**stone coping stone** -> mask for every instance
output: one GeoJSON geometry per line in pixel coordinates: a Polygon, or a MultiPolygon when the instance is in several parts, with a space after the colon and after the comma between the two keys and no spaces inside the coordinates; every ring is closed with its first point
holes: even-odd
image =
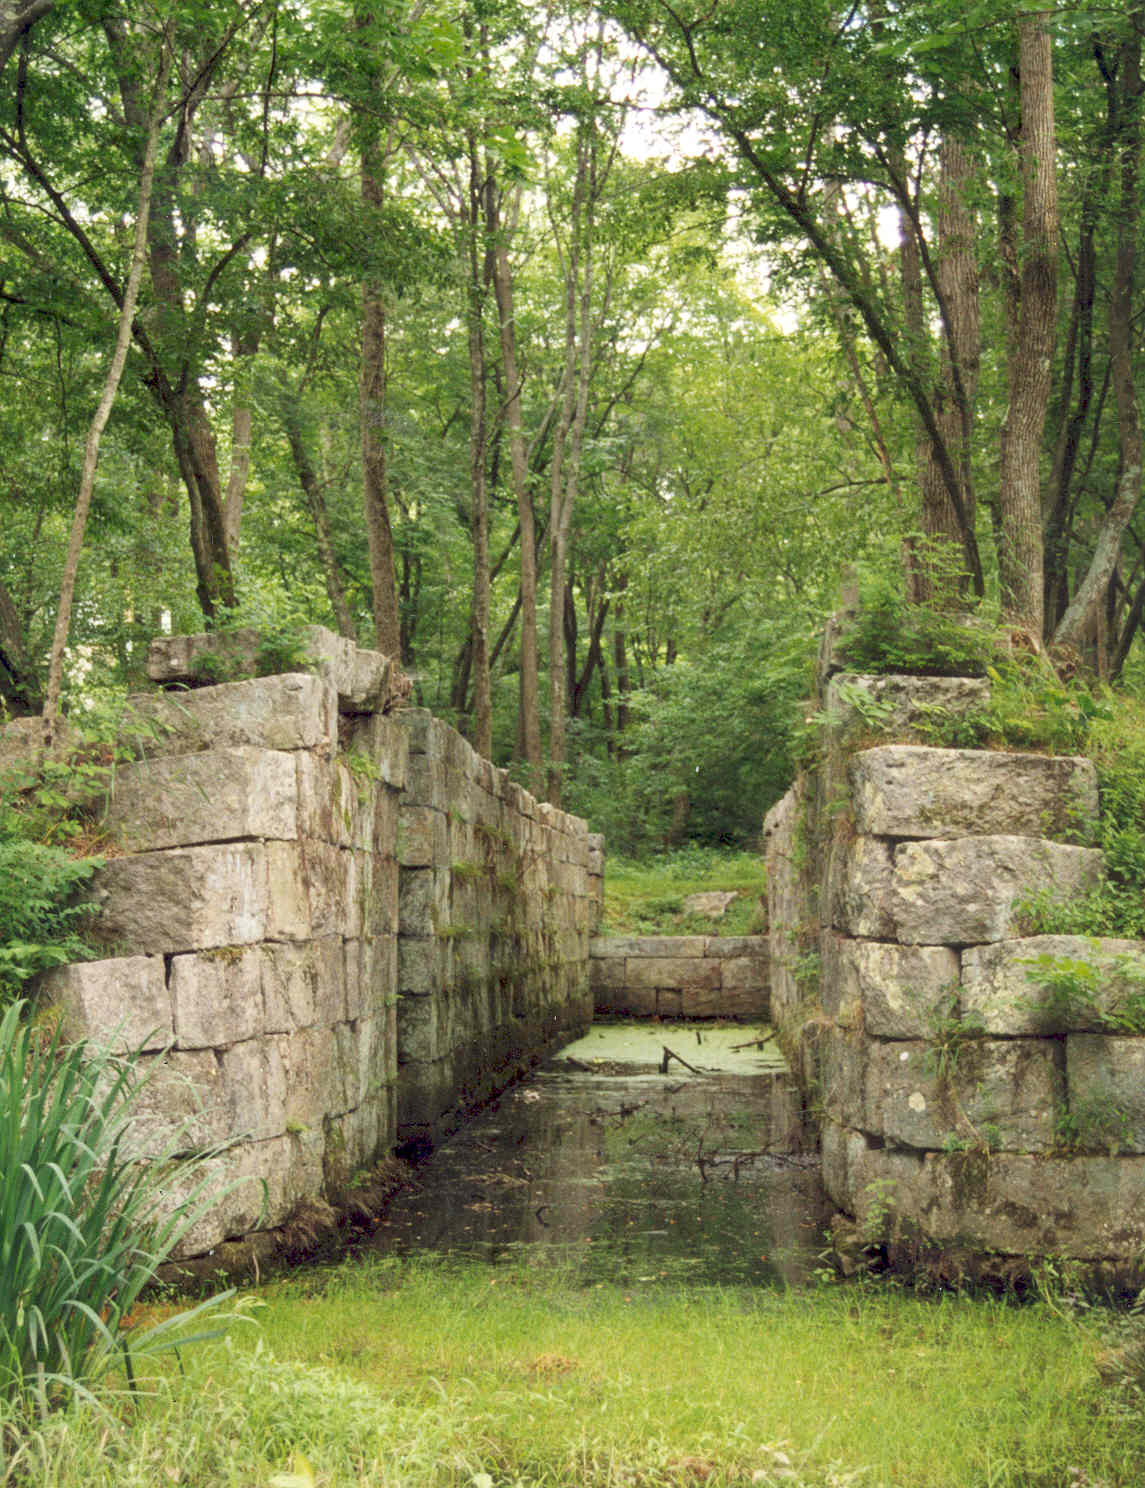
{"type": "Polygon", "coordinates": [[[237,747],[192,754],[163,757],[123,766],[118,770],[106,819],[107,828],[130,850],[138,852],[246,838],[294,839],[298,834],[296,759],[293,753],[244,747],[237,747]]]}
{"type": "Polygon", "coordinates": [[[704,957],[710,937],[700,936],[657,936],[643,937],[616,936],[595,938],[590,943],[590,957],[704,957]]]}
{"type": "Polygon", "coordinates": [[[139,955],[75,963],[43,973],[36,982],[38,993],[60,1010],[63,1036],[69,1040],[88,1040],[116,1053],[163,1049],[172,1043],[175,1037],[172,1004],[166,983],[164,959],[161,955],[139,955]]]}
{"type": "Polygon", "coordinates": [[[330,756],[336,748],[338,737],[337,694],[331,683],[321,677],[308,674],[282,674],[190,690],[131,695],[127,701],[121,733],[125,741],[147,757],[193,753],[204,750],[248,746],[279,750],[313,750],[330,756]]]}
{"type": "Polygon", "coordinates": [[[962,954],[961,1007],[964,1014],[973,1014],[987,1034],[1007,1036],[1050,1035],[1072,1032],[1107,1032],[1116,1027],[1116,1017],[1130,1002],[1145,1001],[1145,941],[1108,938],[1055,935],[1040,935],[969,947],[962,954]],[[1047,984],[1052,977],[1058,990],[1047,984]]]}
{"type": "Polygon", "coordinates": [[[1092,843],[1099,809],[1096,768],[1090,759],[1035,754],[942,749],[913,745],[889,745],[866,750],[851,758],[849,772],[856,830],[867,835],[903,838],[943,838],[1007,834],[1092,843]]]}
{"type": "Polygon", "coordinates": [[[1103,854],[1098,850],[1050,842],[1036,838],[1008,834],[976,837],[903,842],[895,848],[885,909],[893,932],[888,938],[908,944],[970,945],[1010,938],[1016,919],[1015,903],[1032,892],[1047,891],[1060,898],[1079,897],[1099,885],[1103,870],[1103,854]]]}
{"type": "Polygon", "coordinates": [[[990,683],[984,679],[893,674],[881,675],[840,672],[830,677],[825,694],[825,710],[830,726],[837,729],[868,729],[880,732],[903,732],[933,724],[936,715],[964,716],[986,706],[990,697],[990,683]]]}
{"type": "MultiPolygon", "coordinates": [[[[349,713],[383,711],[409,690],[389,658],[376,651],[366,650],[322,626],[302,626],[299,639],[316,675],[327,678],[336,689],[341,711],[349,713]]],[[[151,641],[148,657],[148,676],[159,685],[195,687],[215,685],[226,670],[256,671],[261,633],[254,627],[231,632],[159,637],[151,641]]]]}

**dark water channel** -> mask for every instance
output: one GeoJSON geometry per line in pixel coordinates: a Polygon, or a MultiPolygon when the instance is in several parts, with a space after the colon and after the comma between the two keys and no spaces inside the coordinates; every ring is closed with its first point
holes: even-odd
{"type": "Polygon", "coordinates": [[[798,1282],[817,1263],[826,1213],[816,1163],[801,1147],[789,1077],[766,1029],[748,1025],[599,1024],[486,1109],[420,1165],[415,1186],[395,1200],[376,1233],[375,1247],[391,1254],[430,1251],[470,1254],[495,1262],[525,1255],[531,1263],[566,1264],[583,1280],[749,1283],[798,1282]],[[665,1045],[679,1055],[660,1070],[665,1045]]]}

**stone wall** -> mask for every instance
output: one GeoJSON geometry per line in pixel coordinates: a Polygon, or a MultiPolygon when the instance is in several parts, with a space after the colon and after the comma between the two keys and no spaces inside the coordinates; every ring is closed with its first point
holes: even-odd
{"type": "Polygon", "coordinates": [[[1118,1264],[1137,1260],[1145,1239],[1145,1038],[1123,1030],[1140,1026],[1145,944],[1025,934],[1020,905],[1031,892],[1069,898],[1100,882],[1103,855],[1092,847],[1098,808],[1095,768],[1085,759],[870,743],[872,717],[902,738],[916,719],[977,705],[985,684],[949,679],[840,677],[827,687],[828,739],[821,764],[767,818],[773,1011],[805,1088],[821,1112],[824,1181],[842,1216],[854,1219],[858,1241],[1023,1258],[1051,1255],[1118,1264]]]}
{"type": "Polygon", "coordinates": [[[398,958],[398,1140],[405,1145],[428,1142],[563,1038],[588,1026],[592,1012],[588,980],[588,937],[595,917],[597,890],[588,872],[593,851],[583,821],[537,801],[426,710],[407,710],[403,716],[410,744],[409,777],[401,802],[398,832],[400,895],[398,958]]]}
{"type": "Polygon", "coordinates": [[[767,1020],[769,1013],[767,937],[678,936],[674,937],[607,937],[594,939],[590,946],[590,978],[595,1012],[613,1015],[710,1018],[715,1017],[767,1020]]]}
{"type": "Polygon", "coordinates": [[[225,1239],[279,1226],[309,1200],[337,1197],[351,1176],[408,1136],[429,1137],[457,1111],[502,1087],[560,1036],[588,1023],[589,845],[584,822],[537,804],[445,726],[419,710],[389,711],[406,690],[386,659],[315,628],[306,638],[313,671],[201,685],[257,657],[257,638],[173,638],[153,645],[151,675],[170,689],[130,699],[124,734],[141,758],[117,771],[107,822],[115,847],[97,882],[99,933],[110,955],[49,974],[42,988],[63,1010],[66,1031],[125,1051],[145,1046],[144,1063],[155,1065],[132,1130],[141,1154],[223,1147],[209,1162],[220,1197],[181,1246],[183,1255],[202,1253],[225,1239]]]}

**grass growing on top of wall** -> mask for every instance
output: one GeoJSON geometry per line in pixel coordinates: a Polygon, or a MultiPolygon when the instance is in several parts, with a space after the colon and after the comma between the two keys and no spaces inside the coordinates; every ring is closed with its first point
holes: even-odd
{"type": "Polygon", "coordinates": [[[765,933],[765,911],[760,902],[767,888],[762,856],[747,852],[730,852],[693,845],[655,858],[636,860],[607,857],[605,869],[604,935],[711,935],[732,936],[765,933]],[[683,900],[692,894],[711,891],[734,892],[738,895],[721,918],[713,919],[704,914],[685,913],[683,900]]]}
{"type": "Polygon", "coordinates": [[[102,1418],[91,1412],[62,1413],[42,1424],[30,1444],[27,1480],[57,1488],[148,1488],[163,1482],[205,1488],[636,1488],[696,1483],[803,1488],[1062,1488],[1068,1484],[1126,1488],[1145,1480],[1145,1439],[1139,1401],[1099,1384],[1094,1365],[1100,1339],[1059,1309],[953,1297],[924,1300],[893,1290],[835,1285],[795,1292],[578,1285],[554,1267],[374,1262],[315,1273],[265,1289],[255,1324],[234,1328],[226,1343],[195,1350],[144,1399],[102,1418]]]}

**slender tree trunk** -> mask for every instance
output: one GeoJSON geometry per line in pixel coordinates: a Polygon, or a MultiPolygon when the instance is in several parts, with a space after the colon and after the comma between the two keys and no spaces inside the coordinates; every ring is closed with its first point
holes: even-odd
{"type": "Polygon", "coordinates": [[[568,480],[565,469],[566,454],[578,399],[578,286],[581,276],[582,218],[588,187],[588,148],[583,128],[578,133],[577,165],[571,207],[568,254],[565,268],[566,288],[565,359],[559,396],[559,411],[554,434],[550,476],[550,604],[549,627],[550,738],[547,796],[552,805],[560,804],[565,756],[566,724],[566,657],[563,619],[568,537],[571,521],[568,480]]]}
{"type": "Polygon", "coordinates": [[[1121,59],[1121,105],[1119,111],[1120,210],[1117,215],[1117,250],[1114,283],[1109,306],[1110,365],[1116,400],[1120,446],[1120,476],[1116,495],[1101,526],[1089,569],[1053,636],[1054,646],[1080,648],[1088,632],[1092,631],[1118,561],[1122,538],[1140,499],[1142,484],[1142,439],[1133,361],[1132,333],[1139,206],[1142,83],[1141,70],[1142,33],[1145,28],[1145,6],[1136,5],[1130,17],[1130,34],[1121,59]]]}
{"type": "Polygon", "coordinates": [[[1023,186],[1022,253],[1016,335],[1010,348],[1008,372],[1009,404],[1002,433],[999,501],[1002,538],[999,560],[1004,615],[1010,624],[1026,632],[1035,646],[1044,638],[1043,545],[1039,459],[1050,392],[1056,304],[1057,203],[1052,58],[1047,11],[1022,13],[1017,20],[1021,114],[1020,150],[1023,186]]]}
{"type": "MultiPolygon", "coordinates": [[[[362,345],[359,386],[360,431],[363,472],[363,505],[370,564],[376,647],[396,661],[401,661],[401,639],[393,540],[387,489],[387,459],[384,436],[386,315],[381,286],[370,279],[362,285],[362,345]]],[[[377,214],[383,202],[384,154],[372,129],[362,147],[360,181],[362,202],[369,215],[377,214]]]]}
{"type": "Polygon", "coordinates": [[[116,342],[100,400],[88,432],[81,475],[64,568],[50,657],[43,711],[44,745],[50,745],[57,725],[64,656],[69,632],[76,580],[93,490],[102,435],[112,411],[132,339],[135,308],[147,256],[148,231],[158,138],[164,112],[164,95],[171,58],[171,26],[163,34],[158,80],[149,119],[140,175],[136,226],[128,275],[118,319],[116,342]]]}
{"type": "Polygon", "coordinates": [[[489,521],[486,476],[487,413],[484,329],[484,303],[486,288],[482,242],[484,183],[476,137],[471,129],[468,135],[469,173],[468,202],[463,216],[467,276],[466,295],[466,315],[470,373],[470,481],[474,571],[471,666],[473,675],[474,699],[473,743],[478,753],[487,758],[492,755],[492,710],[489,650],[490,592],[489,521]]]}
{"type": "Polygon", "coordinates": [[[283,403],[283,423],[296,473],[314,523],[317,546],[327,593],[340,635],[352,640],[357,640],[357,628],[347,600],[343,574],[334,551],[328,515],[321,484],[309,456],[295,402],[288,400],[283,403]]]}
{"type": "Polygon", "coordinates": [[[509,436],[512,478],[520,528],[520,585],[521,631],[519,683],[520,736],[523,761],[527,765],[529,787],[534,793],[540,791],[542,761],[538,678],[537,575],[536,523],[529,481],[528,456],[523,429],[520,374],[517,367],[512,269],[494,194],[490,193],[488,199],[491,204],[489,228],[493,255],[493,280],[499,319],[502,363],[506,393],[506,420],[509,436]]]}

